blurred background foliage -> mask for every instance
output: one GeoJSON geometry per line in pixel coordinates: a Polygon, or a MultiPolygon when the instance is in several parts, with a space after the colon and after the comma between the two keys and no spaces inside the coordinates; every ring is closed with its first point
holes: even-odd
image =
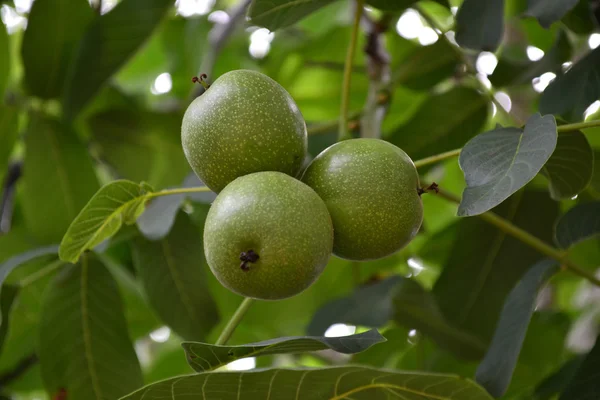
{"type": "MultiPolygon", "coordinates": [[[[119,14],[110,14],[117,0],[103,0],[100,19],[95,4],[70,0],[3,0],[1,6],[0,55],[0,180],[4,183],[0,227],[0,262],[40,246],[57,244],[76,215],[101,185],[119,178],[149,182],[156,190],[195,182],[180,146],[180,120],[197,88],[190,79],[201,71],[209,74],[209,81],[232,69],[247,68],[264,72],[285,87],[296,101],[308,124],[310,153],[313,157],[336,140],[343,70],[353,9],[349,1],[333,2],[295,24],[273,32],[241,19],[230,27],[237,2],[224,0],[124,0],[119,14]],[[228,39],[216,45],[214,39],[223,28],[230,29],[228,39]]],[[[506,294],[541,255],[478,219],[456,218],[456,205],[431,195],[423,197],[425,212],[423,231],[407,248],[387,259],[360,264],[361,291],[391,276],[410,278],[419,284],[414,290],[437,303],[439,311],[416,322],[380,305],[395,301],[394,310],[402,310],[419,296],[404,300],[378,290],[362,294],[332,315],[322,308],[332,300],[352,296],[355,286],[351,263],[334,257],[318,282],[303,294],[280,302],[257,302],[231,339],[235,345],[282,336],[305,335],[311,326],[316,334],[345,334],[364,329],[365,314],[379,314],[377,323],[388,341],[349,360],[373,366],[455,373],[472,378],[480,355],[469,361],[460,359],[446,336],[426,324],[439,318],[486,343],[490,342],[506,294]]],[[[582,0],[559,21],[544,29],[536,19],[524,16],[526,0],[506,0],[504,40],[495,52],[465,51],[477,71],[469,71],[454,47],[454,15],[461,0],[450,0],[450,9],[435,1],[419,1],[415,8],[391,12],[385,36],[392,76],[388,114],[383,123],[383,137],[401,147],[415,160],[463,146],[473,136],[498,125],[515,124],[480,88],[487,87],[506,110],[522,122],[540,107],[540,92],[600,44],[598,0],[582,0]],[[446,33],[436,32],[420,12],[433,20],[446,33]]],[[[169,235],[161,240],[177,245],[178,269],[188,277],[185,288],[139,273],[140,254],[157,254],[144,260],[162,271],[161,251],[134,226],[125,228],[98,252],[98,260],[116,281],[128,330],[143,370],[145,383],[192,372],[179,345],[182,339],[213,342],[241,299],[219,285],[202,260],[202,226],[211,197],[187,198],[169,235]],[[191,295],[193,307],[204,312],[197,326],[183,327],[190,315],[170,313],[191,295]]],[[[591,349],[598,332],[600,290],[568,274],[557,274],[542,292],[506,399],[533,398],[533,392],[545,389],[543,380],[591,349]]],[[[17,399],[47,399],[37,358],[39,337],[56,335],[55,327],[72,323],[68,305],[61,319],[48,321],[42,310],[42,296],[56,272],[56,256],[48,255],[24,264],[9,275],[2,291],[0,387],[4,395],[17,399]]],[[[556,218],[579,202],[600,199],[600,173],[597,166],[590,186],[576,198],[555,202],[549,197],[546,178],[539,176],[522,193],[494,210],[550,244],[556,218]]],[[[245,369],[255,366],[314,366],[347,362],[349,358],[327,355],[275,356],[243,360],[228,368],[245,369]]],[[[466,183],[455,159],[421,171],[425,182],[435,181],[446,190],[459,196],[466,183]]],[[[356,52],[349,103],[352,114],[362,109],[370,86],[365,53],[356,52]]],[[[594,273],[600,262],[600,241],[597,236],[569,248],[569,255],[594,273]]],[[[560,114],[569,122],[600,118],[600,101],[582,103],[560,114]]],[[[583,131],[596,155],[600,154],[600,127],[583,131]]],[[[118,301],[105,303],[114,314],[122,311],[118,301]]],[[[376,20],[383,12],[369,8],[367,13],[376,20]]],[[[366,35],[359,36],[358,50],[365,48],[366,35]]],[[[591,66],[598,78],[598,62],[591,66]]]]}

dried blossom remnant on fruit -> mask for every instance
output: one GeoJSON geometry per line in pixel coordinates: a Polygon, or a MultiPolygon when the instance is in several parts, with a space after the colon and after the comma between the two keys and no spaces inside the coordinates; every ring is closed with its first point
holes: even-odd
{"type": "Polygon", "coordinates": [[[209,88],[210,86],[211,85],[207,83],[206,80],[208,77],[208,75],[203,73],[198,77],[194,76],[193,78],[192,76],[192,82],[195,83],[200,83],[205,89],[205,90],[209,88]]]}
{"type": "Polygon", "coordinates": [[[67,393],[66,389],[62,388],[58,390],[58,391],[54,396],[52,399],[53,400],[67,400],[67,393]]]}
{"type": "Polygon", "coordinates": [[[254,263],[260,258],[259,255],[252,250],[251,249],[246,252],[241,253],[239,258],[242,262],[241,261],[240,268],[244,271],[249,271],[250,267],[249,267],[248,263],[254,263]]]}

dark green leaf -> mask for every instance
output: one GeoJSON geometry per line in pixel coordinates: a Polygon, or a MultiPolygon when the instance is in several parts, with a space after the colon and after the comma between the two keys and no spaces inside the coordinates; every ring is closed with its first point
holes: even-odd
{"type": "Polygon", "coordinates": [[[559,400],[590,400],[597,399],[600,394],[600,380],[597,379],[598,372],[600,365],[600,341],[597,337],[594,347],[585,357],[570,383],[560,397],[559,400]]]}
{"type": "Polygon", "coordinates": [[[4,24],[0,24],[0,98],[3,98],[6,85],[10,76],[10,68],[11,62],[10,55],[9,42],[9,38],[4,24]]]}
{"type": "Polygon", "coordinates": [[[45,99],[59,97],[62,93],[69,65],[73,57],[73,53],[87,27],[94,17],[94,13],[87,0],[39,0],[33,4],[29,14],[27,28],[23,37],[23,41],[21,49],[25,76],[22,80],[30,93],[45,99]]]}
{"type": "Polygon", "coordinates": [[[101,87],[140,47],[149,37],[173,3],[171,0],[123,0],[112,10],[93,21],[82,38],[78,49],[71,65],[65,87],[65,93],[63,101],[65,115],[72,120],[85,106],[101,87]]]}
{"type": "Polygon", "coordinates": [[[331,3],[336,0],[314,0],[306,1],[284,0],[254,0],[250,6],[248,14],[253,24],[265,27],[272,31],[291,25],[313,12],[331,3]]]}
{"type": "MultiPolygon", "coordinates": [[[[366,3],[374,7],[384,11],[400,11],[405,9],[411,6],[419,0],[368,0],[366,3]]],[[[450,5],[448,0],[433,0],[436,2],[450,9],[450,5]]]]}
{"type": "Polygon", "coordinates": [[[157,188],[179,185],[190,169],[181,147],[181,136],[172,134],[181,130],[181,115],[174,113],[156,113],[125,109],[112,109],[94,115],[89,119],[89,123],[94,143],[98,146],[98,150],[101,158],[114,168],[120,178],[147,182],[157,188]]]}
{"type": "Polygon", "coordinates": [[[179,400],[195,395],[199,399],[212,399],[217,397],[221,400],[238,399],[287,399],[291,396],[303,400],[338,400],[351,398],[358,400],[374,399],[429,400],[443,399],[452,400],[491,400],[490,396],[481,388],[471,381],[454,375],[448,375],[380,370],[363,367],[335,367],[337,368],[287,370],[283,369],[275,369],[252,372],[207,373],[175,378],[150,385],[123,398],[123,400],[139,400],[144,399],[165,400],[179,400]]]}
{"type": "Polygon", "coordinates": [[[452,352],[457,356],[464,359],[478,359],[483,356],[486,346],[481,340],[450,325],[446,322],[431,294],[427,292],[415,281],[403,278],[395,290],[394,301],[394,320],[409,329],[415,329],[430,337],[441,347],[452,352]]]}
{"type": "Polygon", "coordinates": [[[589,105],[600,97],[600,79],[597,78],[600,74],[600,46],[579,61],[564,75],[557,77],[545,90],[542,94],[539,107],[541,112],[545,114],[556,114],[561,115],[570,120],[581,120],[583,114],[589,105]]]}
{"type": "Polygon", "coordinates": [[[28,227],[41,243],[55,243],[60,240],[73,220],[98,188],[98,183],[90,155],[75,133],[69,128],[54,120],[47,119],[39,115],[31,115],[25,139],[26,152],[24,166],[23,187],[23,202],[24,212],[28,227]]]}
{"type": "Polygon", "coordinates": [[[571,11],[563,18],[562,22],[572,31],[580,35],[585,35],[593,33],[598,27],[598,17],[594,15],[591,2],[594,0],[580,0],[571,11]]]}
{"type": "Polygon", "coordinates": [[[592,149],[584,134],[580,131],[577,131],[559,135],[555,151],[540,172],[549,179],[550,185],[550,193],[553,199],[557,200],[568,199],[578,194],[582,191],[590,184],[594,168],[594,154],[592,149]]]}
{"type": "Polygon", "coordinates": [[[409,121],[390,134],[388,140],[401,148],[415,160],[463,146],[469,140],[482,129],[487,118],[488,102],[484,96],[473,89],[462,87],[456,87],[444,93],[432,95],[421,105],[419,109],[409,121]],[[418,141],[414,138],[418,132],[418,141]]]}
{"type": "Polygon", "coordinates": [[[579,0],[528,0],[527,9],[525,15],[535,17],[544,28],[549,28],[552,23],[559,20],[576,5],[579,0]]]}
{"type": "Polygon", "coordinates": [[[451,76],[456,70],[460,61],[455,50],[452,48],[450,43],[444,40],[438,40],[435,44],[427,46],[421,46],[416,49],[405,57],[393,71],[393,81],[414,90],[427,90],[443,80],[451,76]]]}
{"type": "Polygon", "coordinates": [[[9,328],[9,318],[10,312],[14,301],[19,291],[19,287],[12,285],[5,285],[0,295],[0,311],[2,318],[0,325],[0,354],[9,328]]]}
{"type": "MultiPolygon", "coordinates": [[[[48,255],[53,255],[57,254],[58,250],[58,245],[53,245],[30,250],[25,252],[18,255],[12,257],[5,261],[0,264],[0,291],[4,283],[9,274],[17,267],[22,264],[26,263],[36,258],[48,255]]],[[[0,310],[0,324],[4,319],[4,315],[0,310]]]]}
{"type": "Polygon", "coordinates": [[[524,129],[514,128],[498,128],[475,137],[464,147],[459,157],[460,166],[464,173],[467,186],[464,191],[458,211],[458,216],[471,216],[480,214],[496,206],[505,200],[535,177],[555,150],[557,139],[556,122],[552,115],[542,116],[535,114],[528,121],[524,129]]]}
{"type": "MultiPolygon", "coordinates": [[[[485,342],[491,340],[499,316],[507,295],[528,269],[542,257],[536,251],[484,221],[477,218],[468,218],[460,221],[454,240],[454,245],[433,290],[438,305],[447,321],[462,330],[475,335],[485,342]]],[[[550,199],[544,191],[525,191],[513,197],[494,209],[494,212],[510,221],[515,225],[546,242],[551,242],[552,222],[558,213],[558,204],[550,199]]]]}
{"type": "Polygon", "coordinates": [[[385,325],[390,319],[392,315],[392,298],[394,290],[402,279],[400,276],[392,276],[380,282],[361,287],[349,296],[331,301],[323,306],[315,313],[311,322],[307,329],[307,333],[312,336],[318,336],[323,335],[330,326],[336,323],[343,323],[371,327],[379,327],[385,325]]]}
{"type": "Polygon", "coordinates": [[[550,50],[546,52],[542,59],[534,62],[527,60],[514,61],[506,58],[500,57],[498,64],[494,72],[489,78],[493,86],[497,87],[526,84],[530,84],[533,79],[547,72],[552,72],[558,75],[562,75],[562,64],[570,60],[572,52],[572,48],[565,32],[561,30],[554,44],[550,50]]]}
{"type": "Polygon", "coordinates": [[[218,322],[219,318],[215,303],[209,291],[205,274],[201,264],[204,258],[201,233],[190,221],[186,213],[179,211],[172,230],[166,237],[158,241],[152,241],[139,237],[134,240],[133,253],[134,263],[147,295],[148,300],[160,318],[185,340],[203,340],[218,322]]]}
{"type": "Polygon", "coordinates": [[[580,367],[585,357],[582,355],[574,357],[563,365],[560,369],[553,373],[545,379],[537,386],[533,395],[533,400],[548,400],[555,399],[557,395],[564,391],[569,383],[573,378],[580,367]]]}
{"type": "Polygon", "coordinates": [[[352,354],[361,352],[385,340],[377,330],[373,329],[363,333],[342,337],[323,337],[319,336],[287,337],[268,340],[256,343],[234,346],[220,346],[204,343],[186,342],[182,343],[189,364],[197,372],[211,371],[238,359],[249,357],[255,357],[278,354],[290,354],[310,352],[328,349],[345,354],[352,354]]]}
{"type": "Polygon", "coordinates": [[[85,250],[91,249],[112,236],[119,230],[123,223],[132,224],[143,211],[149,190],[147,186],[124,180],[117,180],[104,186],[92,197],[79,214],[72,222],[63,238],[60,246],[59,255],[62,260],[75,263],[85,250]]]}
{"type": "Polygon", "coordinates": [[[542,286],[558,269],[557,261],[552,260],[544,260],[531,267],[507,297],[490,346],[476,373],[476,381],[495,397],[503,396],[510,383],[527,331],[534,310],[538,292],[542,286]]]}
{"type": "Polygon", "coordinates": [[[486,51],[494,51],[499,45],[502,39],[504,28],[504,0],[489,0],[485,1],[475,0],[465,0],[459,9],[456,18],[456,40],[459,45],[470,49],[486,51]]]}
{"type": "Polygon", "coordinates": [[[66,388],[69,398],[102,400],[116,399],[143,385],[141,370],[132,344],[129,338],[121,301],[116,283],[106,268],[98,261],[86,255],[77,265],[70,266],[53,281],[45,294],[40,325],[40,334],[39,357],[45,386],[50,393],[55,393],[61,388],[66,388]]]}
{"type": "Polygon", "coordinates": [[[580,204],[572,208],[557,221],[555,228],[555,240],[558,245],[565,249],[590,237],[600,234],[600,202],[592,202],[580,204]]]}
{"type": "MultiPolygon", "coordinates": [[[[16,108],[5,106],[0,103],[0,179],[3,177],[7,169],[9,159],[18,137],[18,111],[16,108]]],[[[0,97],[2,93],[0,89],[0,97]]]]}

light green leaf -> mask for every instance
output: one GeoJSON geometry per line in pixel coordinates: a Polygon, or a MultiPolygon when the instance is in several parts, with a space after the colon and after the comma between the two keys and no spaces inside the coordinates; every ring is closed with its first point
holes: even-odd
{"type": "Polygon", "coordinates": [[[338,400],[350,398],[356,400],[389,399],[408,400],[488,400],[492,399],[484,390],[471,381],[455,375],[432,374],[419,372],[405,372],[352,366],[317,369],[274,369],[252,372],[206,373],[169,379],[146,387],[127,396],[121,400],[140,400],[144,399],[163,400],[172,400],[189,399],[191,395],[203,400],[219,398],[220,400],[249,399],[267,399],[338,400]]]}
{"type": "Polygon", "coordinates": [[[98,183],[90,155],[75,133],[68,127],[55,120],[48,119],[40,115],[31,114],[25,138],[25,153],[22,203],[28,227],[41,244],[56,243],[62,238],[71,222],[77,215],[98,188],[98,183]]]}
{"type": "Polygon", "coordinates": [[[98,18],[90,25],[82,39],[71,65],[65,87],[65,92],[63,100],[64,112],[68,119],[73,119],[85,106],[107,80],[136,52],[152,33],[167,11],[174,3],[170,0],[122,0],[114,9],[98,18]]]}
{"type": "Polygon", "coordinates": [[[555,151],[540,172],[548,178],[550,185],[549,187],[552,198],[556,200],[568,199],[578,194],[582,191],[590,184],[594,169],[594,154],[592,149],[584,134],[580,131],[577,131],[559,135],[555,151]]]}
{"type": "Polygon", "coordinates": [[[11,61],[10,57],[9,38],[4,24],[0,24],[0,98],[3,98],[6,85],[10,76],[10,69],[11,61]]]}
{"type": "Polygon", "coordinates": [[[430,96],[421,106],[410,120],[390,134],[388,140],[401,148],[415,160],[461,147],[483,128],[488,115],[489,102],[482,94],[473,89],[462,87],[456,87],[446,92],[430,96]],[[418,132],[418,140],[414,137],[418,132]]]}
{"type": "Polygon", "coordinates": [[[254,24],[265,27],[272,31],[291,25],[315,11],[331,3],[336,0],[303,0],[299,1],[295,0],[253,0],[249,10],[248,15],[254,24]]]}
{"type": "Polygon", "coordinates": [[[21,49],[25,76],[23,82],[30,93],[45,99],[59,97],[62,92],[69,65],[73,57],[73,53],[86,28],[94,17],[94,12],[87,0],[40,0],[34,2],[30,11],[21,49]]]}
{"type": "Polygon", "coordinates": [[[365,350],[374,345],[386,341],[377,330],[373,329],[363,333],[341,337],[326,337],[314,336],[277,338],[256,343],[234,346],[220,346],[204,343],[186,342],[182,343],[189,364],[197,372],[211,371],[238,359],[249,357],[257,357],[266,355],[303,353],[329,349],[345,354],[354,354],[365,350]]]}
{"type": "Polygon", "coordinates": [[[84,251],[92,248],[114,235],[120,228],[123,222],[132,224],[142,211],[149,191],[144,185],[125,180],[117,180],[104,186],[91,198],[87,204],[72,222],[62,240],[59,251],[59,255],[62,260],[75,263],[84,251]]]}
{"type": "Polygon", "coordinates": [[[160,318],[178,334],[186,340],[203,340],[219,321],[218,310],[209,290],[206,275],[202,264],[204,259],[201,232],[192,224],[188,215],[180,211],[170,232],[167,236],[157,241],[151,241],[141,237],[134,239],[133,246],[133,260],[150,304],[160,318]]]}
{"type": "Polygon", "coordinates": [[[141,369],[132,344],[129,338],[121,301],[116,283],[108,271],[98,260],[85,256],[78,265],[70,266],[54,280],[45,293],[40,326],[39,356],[42,374],[46,388],[51,393],[56,393],[60,388],[64,388],[71,399],[101,400],[116,399],[143,385],[141,369]]]}
{"type": "Polygon", "coordinates": [[[460,166],[464,173],[467,186],[464,191],[458,211],[458,216],[471,216],[480,214],[496,206],[501,203],[534,178],[554,152],[557,141],[556,121],[552,115],[542,116],[535,114],[528,121],[524,129],[514,128],[499,128],[479,135],[468,142],[461,152],[459,159],[460,166]]]}

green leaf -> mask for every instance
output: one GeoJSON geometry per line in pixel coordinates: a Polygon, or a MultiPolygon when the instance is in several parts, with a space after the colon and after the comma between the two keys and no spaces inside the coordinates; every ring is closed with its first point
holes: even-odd
{"type": "Polygon", "coordinates": [[[217,308],[208,288],[206,275],[201,263],[204,258],[201,234],[185,212],[180,211],[170,233],[164,238],[157,241],[151,241],[138,236],[133,243],[133,260],[147,296],[149,302],[160,318],[185,340],[203,340],[219,320],[217,308]]]}
{"type": "Polygon", "coordinates": [[[145,181],[157,188],[179,185],[190,170],[189,165],[181,148],[181,137],[172,133],[180,131],[182,116],[177,113],[161,113],[115,108],[94,115],[88,119],[94,143],[97,147],[100,157],[114,169],[120,178],[136,181],[145,181]]]}
{"type": "MultiPolygon", "coordinates": [[[[490,341],[506,297],[525,272],[540,259],[541,255],[531,248],[484,221],[477,218],[466,218],[458,223],[453,246],[444,263],[442,272],[435,284],[433,290],[438,305],[447,321],[462,330],[471,333],[485,342],[490,341]]],[[[558,214],[558,204],[550,199],[545,191],[524,191],[498,206],[492,211],[545,242],[551,242],[552,223],[558,214]]]]}
{"type": "Polygon", "coordinates": [[[554,117],[549,115],[543,117],[535,113],[528,121],[523,130],[516,128],[499,128],[474,137],[463,149],[459,157],[459,163],[464,173],[467,186],[464,191],[458,211],[458,216],[470,216],[477,215],[489,210],[501,203],[534,178],[551,156],[555,149],[557,141],[556,123],[554,117]]]}
{"type": "Polygon", "coordinates": [[[476,381],[495,397],[500,397],[504,395],[509,385],[533,314],[538,293],[544,283],[559,269],[556,260],[544,260],[531,267],[507,297],[490,346],[483,360],[478,367],[476,375],[476,381]]]}
{"type": "Polygon", "coordinates": [[[293,397],[304,400],[338,400],[350,398],[357,400],[376,399],[421,400],[491,400],[490,396],[481,388],[471,381],[454,375],[449,375],[381,370],[363,367],[334,367],[319,369],[274,369],[252,372],[204,373],[188,376],[174,378],[148,386],[125,397],[121,400],[140,400],[144,399],[163,400],[177,400],[196,395],[198,399],[212,399],[218,396],[220,400],[239,399],[287,399],[293,397]]]}
{"type": "Polygon", "coordinates": [[[312,336],[316,336],[323,335],[330,326],[336,323],[343,323],[371,327],[379,327],[385,325],[390,319],[392,315],[392,299],[394,291],[402,278],[398,276],[392,276],[382,281],[359,288],[347,297],[336,299],[322,306],[314,315],[307,329],[307,333],[312,336]]]}
{"type": "Polygon", "coordinates": [[[31,115],[25,139],[25,153],[22,203],[28,227],[42,244],[55,243],[61,239],[71,222],[98,188],[98,183],[90,155],[75,133],[71,129],[55,120],[48,119],[40,115],[31,115]]]}
{"type": "Polygon", "coordinates": [[[311,0],[307,1],[285,0],[253,0],[248,11],[248,15],[253,24],[265,27],[272,31],[291,25],[322,7],[332,3],[334,0],[311,0]]]}
{"type": "Polygon", "coordinates": [[[111,11],[94,20],[84,35],[71,65],[65,87],[65,93],[63,98],[64,112],[68,119],[74,119],[107,80],[125,64],[150,36],[168,10],[173,4],[171,0],[123,0],[111,11]]]}
{"type": "Polygon", "coordinates": [[[600,364],[600,341],[597,337],[594,347],[585,357],[570,383],[558,399],[561,400],[591,400],[597,398],[600,391],[600,382],[597,378],[598,371],[600,364]]]}
{"type": "Polygon", "coordinates": [[[598,29],[598,19],[595,15],[592,7],[591,0],[579,0],[573,9],[566,14],[562,21],[570,30],[580,35],[589,35],[598,29]]]}
{"type": "Polygon", "coordinates": [[[562,248],[567,249],[573,245],[593,236],[600,234],[600,201],[597,202],[583,203],[572,208],[557,221],[554,231],[555,237],[555,242],[562,248]]]}
{"type": "Polygon", "coordinates": [[[66,389],[69,398],[102,400],[118,398],[143,385],[141,369],[132,344],[129,338],[121,301],[116,283],[102,263],[90,257],[84,257],[79,264],[70,266],[54,280],[45,293],[40,328],[39,356],[42,374],[46,388],[51,393],[55,393],[61,388],[66,389]]]}
{"type": "Polygon", "coordinates": [[[23,82],[30,93],[45,99],[59,97],[62,93],[69,66],[80,39],[95,15],[87,0],[39,0],[32,5],[28,18],[27,28],[24,34],[21,48],[24,71],[23,82]]]}
{"type": "Polygon", "coordinates": [[[559,20],[577,4],[579,0],[527,0],[527,10],[524,15],[528,16],[535,17],[544,28],[549,28],[552,23],[559,20]]]}
{"type": "Polygon", "coordinates": [[[537,386],[533,395],[533,400],[548,400],[555,399],[558,394],[565,390],[569,383],[573,378],[580,367],[585,357],[583,355],[579,355],[572,358],[563,365],[555,372],[550,375],[537,386]]]}
{"type": "Polygon", "coordinates": [[[9,41],[9,37],[7,33],[6,28],[4,24],[0,24],[0,98],[4,98],[4,91],[6,87],[8,80],[10,76],[10,67],[11,63],[9,41]]]}
{"type": "Polygon", "coordinates": [[[394,320],[409,329],[415,329],[428,336],[442,348],[452,352],[457,356],[464,359],[479,359],[483,356],[486,346],[481,340],[448,324],[439,309],[434,297],[416,282],[409,279],[403,279],[395,290],[394,303],[394,320]]]}
{"type": "Polygon", "coordinates": [[[545,90],[541,95],[539,108],[542,113],[547,114],[555,114],[564,116],[567,120],[581,120],[584,112],[591,103],[600,98],[600,79],[597,78],[600,74],[600,47],[592,51],[582,59],[572,66],[572,68],[564,75],[557,77],[545,90]]]}
{"type": "Polygon", "coordinates": [[[11,309],[19,291],[19,287],[14,285],[5,285],[0,295],[0,312],[3,320],[0,326],[0,353],[1,353],[4,342],[8,332],[9,326],[9,318],[7,318],[10,314],[11,309]]]}
{"type": "MultiPolygon", "coordinates": [[[[33,249],[9,258],[0,264],[0,291],[4,283],[9,274],[17,267],[34,259],[40,257],[57,254],[58,250],[58,246],[56,245],[49,246],[33,249]]],[[[4,322],[4,314],[0,311],[0,323],[4,322]]]]}
{"type": "Polygon", "coordinates": [[[559,135],[555,151],[540,172],[549,179],[551,197],[556,200],[568,199],[578,194],[582,191],[590,184],[594,169],[594,153],[585,135],[581,131],[577,131],[559,135]]]}
{"type": "Polygon", "coordinates": [[[572,51],[572,47],[564,30],[560,30],[557,38],[552,48],[547,51],[542,59],[534,62],[526,59],[516,61],[501,56],[493,74],[489,76],[490,81],[494,87],[498,87],[515,85],[530,84],[533,79],[547,72],[552,72],[558,75],[562,75],[562,64],[571,59],[572,51]]]}
{"type": "MultiPolygon", "coordinates": [[[[0,103],[0,180],[3,177],[8,166],[8,162],[13,149],[18,137],[18,111],[16,108],[5,106],[0,103]]],[[[2,96],[1,89],[0,91],[0,96],[2,96]]]]}
{"type": "Polygon", "coordinates": [[[182,343],[189,364],[196,372],[204,372],[216,369],[238,359],[249,357],[255,357],[278,354],[294,354],[328,349],[345,354],[354,354],[366,350],[372,346],[385,341],[377,330],[373,329],[366,332],[349,336],[339,337],[306,336],[302,337],[286,337],[273,339],[250,344],[235,346],[220,346],[204,343],[186,342],[182,343]]]}
{"type": "Polygon", "coordinates": [[[488,100],[481,94],[473,89],[462,87],[456,87],[446,92],[430,96],[420,107],[410,120],[389,135],[388,140],[401,148],[415,160],[458,148],[462,146],[482,129],[487,119],[488,111],[488,100]],[[415,132],[419,133],[419,139],[415,140],[415,132]]]}
{"type": "MultiPolygon", "coordinates": [[[[384,11],[400,11],[405,9],[411,6],[419,0],[367,0],[367,4],[384,11]]],[[[434,1],[450,9],[450,5],[447,0],[432,0],[434,1]]]]}
{"type": "Polygon", "coordinates": [[[489,0],[485,1],[475,0],[465,0],[460,7],[456,16],[456,40],[459,45],[470,49],[494,52],[501,42],[504,30],[504,0],[489,0]]]}
{"type": "Polygon", "coordinates": [[[456,52],[450,43],[444,40],[438,40],[435,44],[417,47],[415,50],[402,59],[398,66],[393,67],[393,79],[394,83],[399,84],[414,90],[428,90],[443,80],[451,76],[456,70],[459,64],[460,60],[456,52]]]}
{"type": "Polygon", "coordinates": [[[90,199],[88,203],[70,225],[60,244],[59,255],[62,260],[75,263],[85,250],[92,249],[106,239],[110,238],[119,230],[123,223],[132,224],[143,211],[149,190],[147,186],[124,180],[116,180],[104,186],[90,199]]]}

